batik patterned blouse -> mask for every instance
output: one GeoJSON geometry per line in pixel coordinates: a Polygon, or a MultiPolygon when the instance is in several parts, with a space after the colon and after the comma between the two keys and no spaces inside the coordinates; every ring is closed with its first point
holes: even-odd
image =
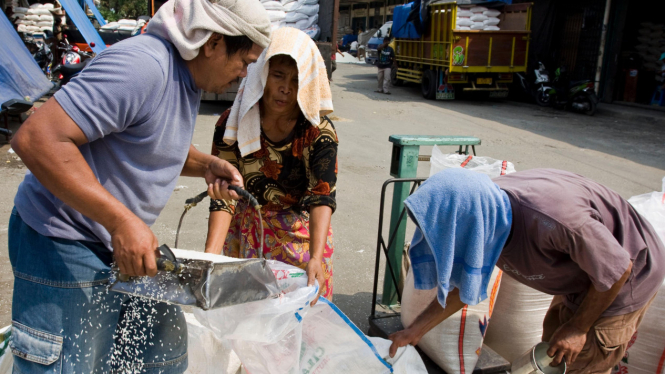
{"type": "MultiPolygon", "coordinates": [[[[337,152],[338,138],[332,122],[325,117],[318,126],[312,126],[301,114],[291,135],[281,142],[272,142],[261,132],[261,149],[245,157],[241,157],[237,142],[232,145],[226,144],[223,140],[229,109],[220,118],[216,125],[213,141],[212,154],[229,162],[238,169],[243,177],[245,189],[256,197],[265,210],[275,211],[292,209],[299,212],[308,211],[311,206],[327,205],[331,207],[334,213],[336,206],[337,152]]],[[[235,214],[235,201],[219,200],[211,200],[210,211],[225,211],[235,214]]]]}

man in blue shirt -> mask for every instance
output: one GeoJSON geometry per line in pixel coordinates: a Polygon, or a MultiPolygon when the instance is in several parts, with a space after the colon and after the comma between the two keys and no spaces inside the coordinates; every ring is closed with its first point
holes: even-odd
{"type": "Polygon", "coordinates": [[[155,276],[158,240],[150,228],[168,200],[180,175],[205,178],[210,197],[238,199],[237,195],[227,189],[229,183],[242,187],[242,176],[227,162],[199,151],[191,145],[202,90],[220,93],[235,79],[245,76],[247,65],[257,60],[270,39],[270,23],[267,13],[257,0],[170,0],[157,12],[145,34],[120,42],[96,56],[82,73],[59,91],[26,121],[13,139],[12,147],[30,169],[17,193],[9,227],[9,253],[15,277],[12,311],[12,351],[15,356],[15,370],[24,373],[106,373],[110,372],[181,373],[187,368],[186,324],[180,308],[112,293],[107,290],[111,263],[115,261],[122,273],[132,276],[155,276]]]}

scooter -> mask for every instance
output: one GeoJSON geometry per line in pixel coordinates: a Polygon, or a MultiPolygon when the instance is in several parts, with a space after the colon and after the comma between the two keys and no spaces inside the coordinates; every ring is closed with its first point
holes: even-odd
{"type": "Polygon", "coordinates": [[[539,69],[534,70],[535,80],[532,84],[527,80],[526,76],[520,73],[515,74],[519,79],[522,87],[527,94],[531,95],[540,106],[550,106],[549,98],[546,92],[550,90],[549,81],[549,74],[542,62],[539,62],[539,69]]]}
{"type": "Polygon", "coordinates": [[[564,107],[570,110],[586,114],[591,116],[595,114],[599,100],[595,93],[594,86],[594,82],[590,80],[568,81],[565,67],[560,67],[555,72],[555,77],[553,87],[545,93],[544,97],[548,101],[555,107],[564,107]]]}
{"type": "Polygon", "coordinates": [[[90,61],[92,57],[92,54],[87,52],[81,51],[77,46],[73,46],[70,44],[65,35],[63,43],[62,41],[57,48],[63,51],[61,63],[53,69],[53,73],[57,73],[60,84],[61,87],[68,83],[71,79],[80,73],[90,61]]]}
{"type": "Polygon", "coordinates": [[[48,79],[51,79],[52,73],[51,69],[53,62],[54,57],[52,52],[47,43],[42,40],[37,40],[30,38],[25,40],[25,43],[28,45],[32,55],[35,60],[39,66],[46,75],[48,79]]]}

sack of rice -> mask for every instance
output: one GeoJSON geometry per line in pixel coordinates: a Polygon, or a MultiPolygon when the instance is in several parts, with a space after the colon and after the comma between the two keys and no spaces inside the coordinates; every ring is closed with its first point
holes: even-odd
{"type": "Polygon", "coordinates": [[[120,24],[117,22],[111,22],[101,27],[101,29],[106,30],[113,30],[118,29],[119,26],[120,28],[120,24]]]}
{"type": "Polygon", "coordinates": [[[270,1],[262,3],[263,7],[267,10],[274,10],[283,11],[285,10],[283,6],[280,1],[270,1]]]}
{"type": "Polygon", "coordinates": [[[293,2],[297,2],[297,0],[281,0],[282,5],[285,5],[293,2]]]}
{"type": "MultiPolygon", "coordinates": [[[[467,306],[433,328],[421,338],[418,344],[419,348],[440,367],[450,374],[472,373],[478,360],[485,333],[492,315],[496,297],[500,294],[499,289],[502,276],[502,272],[496,267],[488,284],[487,294],[488,298],[474,306],[467,306]]],[[[413,272],[409,271],[405,280],[401,308],[401,318],[403,326],[408,327],[432,301],[437,299],[437,287],[430,290],[415,290],[413,272]]]]}
{"type": "Polygon", "coordinates": [[[543,329],[543,321],[551,303],[553,296],[537,291],[515,280],[509,276],[503,276],[501,280],[501,291],[497,297],[490,325],[487,330],[484,343],[510,362],[518,358],[531,347],[541,341],[543,329]]]}
{"type": "Polygon", "coordinates": [[[284,11],[268,10],[267,12],[269,16],[269,18],[271,22],[280,21],[284,20],[286,16],[286,14],[284,11]]]}
{"type": "Polygon", "coordinates": [[[284,22],[290,23],[294,23],[304,19],[306,19],[309,17],[305,14],[296,12],[287,12],[285,17],[284,22]]]}
{"type": "Polygon", "coordinates": [[[39,21],[41,22],[37,22],[35,26],[40,27],[48,27],[52,28],[53,24],[53,22],[43,21],[39,21]]]}
{"type": "Polygon", "coordinates": [[[48,21],[53,22],[54,19],[52,15],[48,14],[50,15],[40,15],[39,17],[39,21],[48,21]]]}
{"type": "Polygon", "coordinates": [[[468,18],[457,18],[456,21],[456,25],[459,26],[464,26],[469,27],[473,25],[475,23],[468,18]]]}
{"type": "Polygon", "coordinates": [[[489,26],[496,26],[500,23],[500,19],[495,17],[491,17],[484,21],[483,20],[484,25],[489,26]]]}
{"type": "Polygon", "coordinates": [[[484,30],[485,26],[482,22],[474,22],[474,24],[470,26],[470,29],[473,30],[484,30]]]}
{"type": "Polygon", "coordinates": [[[468,18],[474,15],[474,13],[468,10],[462,8],[458,8],[457,13],[457,17],[464,17],[468,18]]]}
{"type": "Polygon", "coordinates": [[[490,9],[481,6],[471,7],[470,11],[474,13],[477,13],[481,14],[486,11],[490,9]]]}
{"type": "Polygon", "coordinates": [[[638,32],[639,34],[645,36],[649,36],[652,32],[651,28],[642,28],[638,30],[638,32]]]}
{"type": "Polygon", "coordinates": [[[312,16],[319,13],[319,4],[315,4],[313,5],[304,5],[300,7],[297,11],[297,12],[305,14],[309,16],[312,16]]]}
{"type": "Polygon", "coordinates": [[[42,8],[43,6],[43,5],[39,3],[36,3],[29,6],[30,9],[35,9],[42,8]]]}
{"type": "Polygon", "coordinates": [[[485,26],[483,30],[488,31],[500,31],[500,28],[498,26],[492,25],[490,26],[485,26]]]}
{"type": "Polygon", "coordinates": [[[19,32],[23,32],[23,33],[27,32],[27,26],[23,24],[19,24],[17,30],[19,32]]]}
{"type": "Polygon", "coordinates": [[[121,25],[131,26],[135,26],[137,25],[137,21],[135,20],[126,19],[122,19],[117,22],[121,25]]]}
{"type": "Polygon", "coordinates": [[[471,28],[467,26],[459,26],[455,28],[457,29],[455,30],[471,30],[471,28]]]}
{"type": "Polygon", "coordinates": [[[484,15],[488,17],[497,17],[502,13],[499,11],[494,9],[490,9],[488,10],[483,12],[483,16],[484,15]]]}
{"type": "Polygon", "coordinates": [[[470,16],[470,20],[474,22],[482,22],[488,19],[488,17],[482,14],[474,14],[471,18],[470,16]]]}
{"type": "Polygon", "coordinates": [[[284,5],[283,6],[286,12],[294,12],[298,10],[302,5],[300,2],[296,1],[292,2],[291,2],[284,5]]]}
{"type": "Polygon", "coordinates": [[[18,14],[16,13],[25,14],[27,13],[29,9],[24,7],[13,7],[12,9],[13,13],[18,14]]]}

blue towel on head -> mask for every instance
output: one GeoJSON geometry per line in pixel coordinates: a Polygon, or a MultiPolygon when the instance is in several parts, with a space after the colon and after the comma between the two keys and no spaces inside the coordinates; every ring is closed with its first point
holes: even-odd
{"type": "Polygon", "coordinates": [[[459,288],[461,302],[474,306],[488,297],[486,292],[492,271],[509,236],[512,222],[512,212],[508,195],[503,191],[486,175],[463,169],[445,169],[426,180],[418,190],[405,201],[408,213],[417,226],[409,252],[416,289],[426,290],[437,287],[438,302],[445,308],[448,292],[454,288],[459,288]]]}

